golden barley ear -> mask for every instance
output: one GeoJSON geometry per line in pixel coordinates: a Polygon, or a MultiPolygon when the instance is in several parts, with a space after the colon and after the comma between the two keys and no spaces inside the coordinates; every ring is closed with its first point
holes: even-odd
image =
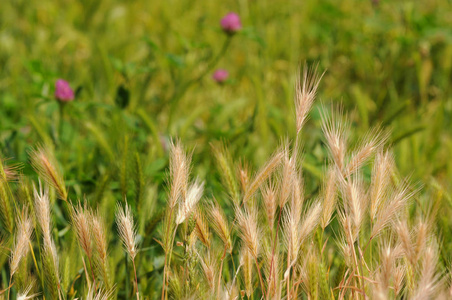
{"type": "Polygon", "coordinates": [[[236,217],[239,228],[238,232],[248,251],[252,255],[254,259],[257,259],[259,252],[259,247],[260,243],[259,238],[258,218],[258,214],[257,210],[253,207],[244,211],[236,207],[236,217]]]}
{"type": "Polygon", "coordinates": [[[171,142],[170,148],[169,171],[169,184],[170,188],[169,191],[168,204],[171,209],[177,204],[180,199],[185,199],[188,187],[188,183],[190,170],[191,160],[191,154],[187,155],[184,151],[182,145],[180,141],[176,140],[171,142]]]}
{"type": "Polygon", "coordinates": [[[184,220],[188,218],[196,205],[201,198],[203,194],[204,186],[204,182],[200,182],[197,178],[189,187],[186,193],[186,196],[179,205],[179,209],[176,218],[176,224],[181,224],[184,220]]]}
{"type": "Polygon", "coordinates": [[[55,188],[58,193],[59,198],[65,201],[67,201],[68,194],[66,189],[62,171],[59,169],[57,161],[54,154],[49,147],[40,146],[30,152],[31,158],[31,163],[34,169],[45,182],[54,188],[55,188]]]}
{"type": "Polygon", "coordinates": [[[318,64],[314,67],[308,67],[306,63],[303,68],[303,75],[301,79],[298,74],[296,81],[295,105],[296,111],[296,124],[297,134],[300,132],[306,120],[307,115],[311,108],[316,96],[318,87],[324,73],[320,74],[318,71],[318,64]]]}
{"type": "Polygon", "coordinates": [[[344,171],[344,177],[348,177],[353,174],[357,172],[370,157],[379,149],[385,144],[389,137],[389,132],[376,127],[368,132],[357,149],[353,152],[351,157],[344,171]]]}
{"type": "Polygon", "coordinates": [[[116,222],[118,227],[119,234],[125,249],[133,261],[137,253],[136,240],[136,231],[133,220],[132,214],[128,205],[126,203],[123,209],[120,204],[117,204],[116,222]]]}
{"type": "Polygon", "coordinates": [[[194,214],[195,218],[195,231],[196,235],[199,240],[203,244],[209,249],[211,245],[211,241],[209,227],[203,212],[199,209],[197,210],[196,210],[194,214]]]}
{"type": "Polygon", "coordinates": [[[221,208],[217,202],[210,207],[208,220],[213,229],[222,241],[227,251],[232,252],[232,246],[230,226],[229,225],[226,216],[221,208]]]}
{"type": "Polygon", "coordinates": [[[108,248],[107,233],[105,228],[105,224],[103,219],[98,212],[90,213],[90,219],[91,223],[95,250],[94,255],[94,262],[96,269],[104,284],[105,290],[111,290],[110,277],[110,272],[108,260],[108,248]]]}
{"type": "Polygon", "coordinates": [[[270,176],[276,168],[280,163],[280,162],[283,157],[283,151],[278,150],[268,161],[264,166],[255,176],[252,182],[248,184],[246,190],[243,201],[244,203],[248,202],[257,190],[270,176]]]}
{"type": "Polygon", "coordinates": [[[31,218],[28,213],[28,209],[24,209],[18,217],[17,220],[17,231],[15,240],[13,248],[11,253],[10,260],[10,273],[11,279],[19,267],[20,262],[27,256],[29,249],[29,245],[31,238],[33,230],[33,223],[31,218]]]}
{"type": "Polygon", "coordinates": [[[323,205],[323,209],[320,223],[323,230],[326,228],[331,221],[332,216],[336,207],[337,197],[337,176],[339,176],[335,173],[339,171],[334,166],[329,168],[326,175],[326,179],[323,185],[322,191],[323,205]]]}
{"type": "Polygon", "coordinates": [[[320,110],[322,122],[322,130],[324,134],[326,141],[327,146],[333,158],[334,163],[341,172],[343,172],[345,167],[345,157],[347,149],[348,132],[349,130],[348,123],[343,115],[343,109],[341,108],[336,109],[332,107],[328,110],[324,105],[320,110]]]}

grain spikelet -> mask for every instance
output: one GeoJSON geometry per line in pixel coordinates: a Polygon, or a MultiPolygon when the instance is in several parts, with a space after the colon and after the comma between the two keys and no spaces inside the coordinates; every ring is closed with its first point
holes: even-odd
{"type": "Polygon", "coordinates": [[[50,207],[49,192],[46,186],[43,190],[41,183],[39,185],[39,192],[36,188],[36,186],[33,186],[34,194],[34,199],[35,213],[37,217],[38,223],[40,226],[44,239],[50,242],[51,236],[51,227],[52,229],[51,220],[51,212],[50,207]]]}
{"type": "Polygon", "coordinates": [[[27,254],[29,250],[29,245],[31,237],[33,230],[33,224],[31,219],[28,214],[27,210],[23,210],[20,217],[18,217],[17,222],[17,230],[16,237],[13,248],[11,253],[10,262],[10,275],[11,277],[15,274],[18,269],[19,265],[22,260],[27,254]]]}
{"type": "Polygon", "coordinates": [[[322,77],[324,73],[319,74],[318,69],[318,65],[310,68],[305,64],[303,71],[303,77],[301,80],[300,76],[297,76],[296,85],[295,100],[296,116],[296,120],[297,134],[300,132],[306,119],[307,115],[310,110],[316,96],[318,86],[322,77]]]}
{"type": "Polygon", "coordinates": [[[190,186],[186,194],[186,198],[180,203],[178,213],[176,219],[176,224],[181,224],[188,217],[189,217],[192,211],[202,196],[204,187],[204,182],[200,182],[197,178],[190,186]]]}
{"type": "Polygon", "coordinates": [[[386,197],[386,190],[388,185],[390,181],[390,176],[392,172],[394,165],[394,158],[392,154],[388,151],[379,151],[376,156],[373,168],[372,174],[372,178],[370,190],[370,196],[371,200],[370,209],[371,218],[375,220],[377,212],[383,204],[386,197]]]}
{"type": "Polygon", "coordinates": [[[101,216],[100,216],[98,212],[90,214],[95,253],[94,258],[94,262],[101,278],[102,278],[105,287],[108,291],[111,288],[110,283],[109,269],[107,253],[108,249],[108,245],[106,232],[104,222],[101,216]]]}
{"type": "Polygon", "coordinates": [[[209,222],[214,230],[220,238],[228,251],[232,251],[232,245],[229,225],[226,217],[223,211],[220,206],[216,203],[211,207],[209,215],[209,222]]]}
{"type": "Polygon", "coordinates": [[[117,205],[116,221],[118,228],[119,234],[124,246],[130,257],[134,260],[137,252],[136,243],[136,232],[133,220],[132,214],[127,204],[125,205],[124,210],[118,203],[117,205]]]}
{"type": "Polygon", "coordinates": [[[340,109],[338,113],[334,113],[329,116],[324,107],[321,112],[322,124],[322,130],[325,136],[329,150],[337,167],[341,172],[344,170],[345,166],[344,164],[345,154],[347,150],[347,139],[348,129],[347,122],[341,120],[342,116],[342,110],[340,109]]]}
{"type": "Polygon", "coordinates": [[[246,203],[254,194],[264,181],[269,178],[269,177],[280,162],[283,156],[283,152],[281,151],[277,151],[277,152],[264,166],[255,176],[253,181],[247,186],[245,194],[243,201],[244,202],[246,203]]]}
{"type": "Polygon", "coordinates": [[[289,154],[288,146],[286,145],[284,148],[283,152],[283,156],[282,161],[283,159],[282,170],[282,176],[280,185],[279,206],[282,208],[287,202],[292,191],[293,181],[293,175],[294,169],[293,164],[293,160],[290,159],[289,154]]]}
{"type": "Polygon", "coordinates": [[[195,228],[196,234],[199,240],[208,248],[210,248],[210,234],[209,229],[204,216],[202,212],[198,209],[195,213],[195,228]]]}
{"type": "Polygon", "coordinates": [[[176,140],[171,143],[170,150],[170,160],[169,164],[170,176],[170,188],[168,200],[169,207],[172,208],[177,204],[180,197],[184,199],[186,195],[188,184],[188,178],[190,170],[191,159],[191,155],[186,155],[180,142],[176,140]]]}
{"type": "Polygon", "coordinates": [[[248,246],[242,247],[240,254],[240,264],[242,267],[243,276],[244,276],[245,291],[248,298],[251,296],[253,289],[253,261],[252,254],[248,251],[248,247],[246,247],[248,246]]]}
{"type": "Polygon", "coordinates": [[[17,300],[25,300],[32,299],[36,298],[39,294],[40,293],[37,293],[29,295],[30,292],[35,284],[35,281],[33,281],[27,285],[24,289],[17,294],[17,300]]]}
{"type": "Polygon", "coordinates": [[[303,242],[307,237],[315,228],[318,225],[322,208],[322,204],[318,201],[313,204],[305,214],[304,218],[300,225],[299,234],[300,243],[304,243],[303,242]]]}
{"type": "Polygon", "coordinates": [[[57,162],[54,155],[48,147],[39,147],[32,151],[31,152],[31,163],[33,167],[42,179],[48,184],[57,190],[60,199],[67,201],[67,192],[64,181],[62,172],[59,170],[57,162]]]}
{"type": "Polygon", "coordinates": [[[239,227],[239,233],[245,245],[249,252],[254,258],[258,258],[259,248],[259,244],[258,223],[257,225],[258,217],[257,210],[253,208],[244,212],[238,208],[236,210],[236,216],[239,227]]]}
{"type": "Polygon", "coordinates": [[[275,221],[275,217],[277,206],[277,195],[276,188],[275,184],[270,182],[262,187],[261,188],[261,192],[263,200],[264,208],[266,215],[269,227],[272,233],[274,227],[275,221]]]}
{"type": "Polygon", "coordinates": [[[382,229],[386,227],[397,215],[405,206],[410,198],[411,198],[416,191],[412,192],[408,192],[409,185],[405,182],[395,193],[391,199],[386,204],[384,208],[382,208],[378,211],[376,221],[372,229],[371,238],[375,237],[376,235],[380,233],[382,229]]]}
{"type": "Polygon", "coordinates": [[[438,274],[436,274],[436,266],[438,259],[438,255],[436,245],[428,245],[425,250],[422,261],[422,269],[420,273],[420,278],[416,289],[411,299],[415,300],[426,299],[430,299],[434,296],[438,289],[440,283],[438,274]]]}
{"type": "Polygon", "coordinates": [[[204,276],[208,284],[210,290],[213,292],[215,291],[215,279],[217,276],[217,272],[218,268],[217,261],[214,254],[210,253],[212,252],[208,250],[207,255],[200,256],[202,255],[198,255],[199,257],[204,276]]]}
{"type": "Polygon", "coordinates": [[[345,196],[344,205],[346,215],[350,218],[351,223],[351,231],[353,242],[357,239],[359,231],[363,222],[367,205],[367,196],[365,198],[361,180],[359,176],[345,183],[341,183],[342,193],[345,196]]]}
{"type": "Polygon", "coordinates": [[[73,224],[76,230],[77,236],[80,246],[85,253],[90,260],[92,256],[91,238],[90,229],[90,218],[89,213],[86,208],[87,207],[82,207],[80,203],[75,207],[73,209],[73,224]]]}
{"type": "Polygon", "coordinates": [[[335,173],[337,169],[333,167],[328,170],[327,174],[326,183],[324,183],[323,188],[322,194],[323,198],[323,207],[321,219],[320,223],[323,230],[327,227],[331,220],[331,218],[336,206],[337,196],[336,192],[337,192],[336,180],[337,176],[335,173]]]}
{"type": "Polygon", "coordinates": [[[344,176],[347,177],[359,170],[364,163],[372,156],[374,152],[386,142],[389,136],[388,132],[383,132],[377,128],[370,131],[363,140],[361,146],[353,153],[351,158],[346,168],[344,176]]]}

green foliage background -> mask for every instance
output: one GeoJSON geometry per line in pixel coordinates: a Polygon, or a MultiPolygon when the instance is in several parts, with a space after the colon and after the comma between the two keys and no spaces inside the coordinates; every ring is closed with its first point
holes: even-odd
{"type": "MultiPolygon", "coordinates": [[[[24,164],[23,173],[36,177],[28,163],[28,151],[38,144],[52,144],[65,175],[72,201],[84,198],[105,213],[109,224],[113,223],[114,203],[127,197],[139,219],[139,234],[146,237],[141,246],[152,259],[142,261],[140,273],[148,275],[149,283],[143,285],[149,290],[161,286],[162,253],[151,239],[165,202],[165,181],[170,138],[177,137],[194,152],[194,173],[206,181],[207,196],[214,194],[221,203],[224,199],[209,143],[224,140],[229,147],[235,161],[242,159],[258,167],[274,150],[283,138],[294,136],[293,86],[300,62],[319,63],[319,68],[326,71],[319,90],[319,99],[303,132],[304,166],[308,193],[316,194],[327,153],[321,133],[319,107],[342,104],[352,123],[352,142],[373,126],[380,125],[391,130],[391,141],[400,173],[422,183],[425,187],[419,203],[419,209],[428,209],[432,201],[441,206],[438,230],[443,238],[443,252],[452,251],[451,213],[452,139],[452,4],[450,0],[406,1],[307,0],[303,1],[173,1],[122,1],[108,0],[48,1],[5,0],[0,3],[0,147],[2,156],[24,164]],[[218,85],[211,78],[210,63],[221,50],[227,38],[219,26],[219,20],[230,11],[238,12],[244,28],[230,40],[230,44],[215,66],[229,70],[230,76],[226,84],[218,85]],[[52,98],[56,78],[65,78],[77,92],[76,100],[66,105],[61,130],[57,102],[52,98]]],[[[56,227],[63,241],[68,225],[56,204],[56,227]]],[[[114,261],[123,259],[113,224],[111,237],[114,261]]],[[[117,277],[126,277],[125,270],[118,267],[117,277]]]]}

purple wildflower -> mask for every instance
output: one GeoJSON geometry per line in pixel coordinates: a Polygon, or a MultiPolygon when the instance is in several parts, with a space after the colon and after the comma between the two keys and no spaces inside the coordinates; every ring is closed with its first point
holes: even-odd
{"type": "Polygon", "coordinates": [[[217,83],[221,83],[220,84],[225,82],[229,76],[229,72],[223,69],[218,69],[213,73],[212,77],[214,81],[215,80],[217,83]]]}
{"type": "Polygon", "coordinates": [[[222,28],[225,32],[229,34],[233,34],[240,30],[242,27],[241,20],[240,22],[240,17],[235,13],[231,12],[222,18],[220,23],[222,28]]]}
{"type": "Polygon", "coordinates": [[[65,102],[69,102],[73,100],[74,98],[74,92],[70,87],[68,82],[62,79],[58,79],[55,84],[55,98],[60,101],[65,102]]]}

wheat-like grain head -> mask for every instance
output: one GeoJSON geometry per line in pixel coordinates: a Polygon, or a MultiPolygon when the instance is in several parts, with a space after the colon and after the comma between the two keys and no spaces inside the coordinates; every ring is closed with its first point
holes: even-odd
{"type": "Polygon", "coordinates": [[[42,187],[41,182],[39,185],[39,192],[36,188],[36,186],[33,186],[34,194],[34,199],[35,213],[44,238],[48,243],[51,238],[52,223],[51,220],[51,212],[49,196],[49,192],[47,187],[42,187]]]}
{"type": "Polygon", "coordinates": [[[123,209],[120,204],[117,204],[116,222],[118,229],[120,237],[127,252],[133,261],[137,253],[136,240],[136,231],[133,219],[132,214],[127,204],[126,203],[123,209]]]}
{"type": "Polygon", "coordinates": [[[169,164],[170,180],[170,187],[168,201],[169,208],[173,208],[178,202],[180,198],[185,199],[186,193],[187,193],[189,173],[190,173],[191,155],[187,155],[184,151],[180,141],[176,140],[171,142],[170,149],[170,160],[169,164]]]}
{"type": "Polygon", "coordinates": [[[393,171],[394,167],[394,158],[391,152],[387,151],[381,151],[381,150],[377,152],[373,168],[372,174],[372,178],[370,190],[370,196],[371,200],[370,209],[371,218],[375,221],[377,211],[381,209],[384,203],[384,200],[387,199],[387,188],[390,182],[390,177],[393,171]]]}
{"type": "Polygon", "coordinates": [[[347,149],[348,127],[348,123],[342,115],[342,109],[340,109],[336,112],[329,115],[325,107],[321,110],[322,126],[322,130],[326,139],[327,145],[329,150],[338,169],[343,172],[345,165],[345,156],[347,149]]]}
{"type": "Polygon", "coordinates": [[[208,248],[210,248],[211,242],[210,232],[204,214],[203,214],[200,209],[196,210],[194,214],[195,216],[195,231],[198,239],[208,248]]]}
{"type": "Polygon", "coordinates": [[[335,173],[339,171],[334,167],[330,167],[327,172],[326,178],[326,182],[324,183],[322,191],[323,205],[322,213],[320,223],[323,230],[327,227],[331,220],[333,214],[336,207],[337,195],[337,183],[336,179],[338,175],[335,173]]]}
{"type": "Polygon", "coordinates": [[[181,224],[185,219],[189,217],[194,208],[203,195],[204,187],[204,182],[200,182],[197,178],[190,186],[186,194],[186,198],[179,204],[179,209],[176,218],[176,224],[181,224]]]}
{"type": "Polygon", "coordinates": [[[92,256],[92,247],[90,221],[90,213],[85,206],[84,208],[80,203],[75,207],[73,209],[73,221],[77,236],[80,246],[85,253],[90,260],[92,256]]]}
{"type": "Polygon", "coordinates": [[[295,97],[296,119],[296,123],[297,135],[301,130],[313,103],[314,102],[319,84],[324,73],[320,74],[318,71],[318,66],[313,67],[309,68],[306,64],[303,69],[303,77],[302,79],[297,75],[295,97]]]}
{"type": "Polygon", "coordinates": [[[259,246],[260,244],[259,239],[258,216],[257,210],[253,207],[250,209],[243,211],[239,208],[236,208],[236,217],[239,228],[239,233],[244,244],[253,258],[257,259],[259,252],[259,246]]]}
{"type": "Polygon", "coordinates": [[[209,211],[209,222],[213,229],[222,241],[227,251],[232,251],[232,244],[229,224],[225,215],[218,203],[214,203],[211,207],[209,211]]]}
{"type": "Polygon", "coordinates": [[[31,218],[30,218],[26,209],[24,209],[21,214],[17,219],[17,230],[16,237],[13,248],[11,253],[10,262],[10,276],[12,277],[16,272],[22,259],[26,256],[29,250],[29,245],[31,237],[33,230],[33,223],[31,218]]]}
{"type": "Polygon", "coordinates": [[[31,151],[31,163],[33,167],[42,179],[48,184],[57,190],[59,196],[61,200],[67,201],[67,196],[68,196],[64,181],[62,172],[59,170],[57,162],[54,155],[49,147],[39,147],[31,151]]]}

